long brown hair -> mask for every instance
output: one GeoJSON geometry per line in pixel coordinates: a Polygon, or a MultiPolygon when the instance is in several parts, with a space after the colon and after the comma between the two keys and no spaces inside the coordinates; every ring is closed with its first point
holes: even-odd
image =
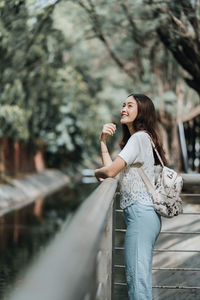
{"type": "MultiPolygon", "coordinates": [[[[133,122],[133,127],[135,132],[140,131],[146,131],[151,137],[154,143],[156,148],[160,155],[165,165],[167,164],[167,162],[159,134],[158,133],[158,125],[155,108],[153,103],[151,99],[145,95],[143,94],[130,94],[128,97],[132,96],[136,101],[137,102],[138,110],[138,114],[136,118],[133,122]]],[[[121,149],[123,149],[131,135],[126,124],[122,124],[122,140],[120,141],[120,145],[121,149]]],[[[157,157],[157,156],[154,150],[153,152],[154,154],[155,164],[160,164],[160,162],[157,157]]]]}

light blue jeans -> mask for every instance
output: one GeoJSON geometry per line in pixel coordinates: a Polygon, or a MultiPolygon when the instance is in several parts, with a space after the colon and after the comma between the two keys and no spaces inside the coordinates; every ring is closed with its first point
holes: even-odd
{"type": "Polygon", "coordinates": [[[132,204],[123,210],[127,229],[125,237],[125,259],[126,277],[128,290],[129,300],[152,300],[152,266],[153,254],[154,246],[160,232],[162,224],[160,215],[158,215],[152,206],[148,206],[140,203],[137,201],[132,204]]]}

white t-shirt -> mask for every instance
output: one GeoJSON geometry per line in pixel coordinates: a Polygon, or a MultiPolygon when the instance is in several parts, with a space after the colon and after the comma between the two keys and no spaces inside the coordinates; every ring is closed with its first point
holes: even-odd
{"type": "Polygon", "coordinates": [[[151,195],[148,191],[146,186],[140,176],[137,170],[138,167],[142,167],[148,177],[153,185],[155,184],[154,163],[155,163],[154,159],[152,146],[150,140],[150,136],[144,131],[138,131],[130,137],[127,143],[122,150],[118,155],[127,163],[126,167],[121,171],[119,176],[120,196],[120,207],[123,209],[130,205],[136,201],[146,205],[153,205],[153,199],[151,195]]]}

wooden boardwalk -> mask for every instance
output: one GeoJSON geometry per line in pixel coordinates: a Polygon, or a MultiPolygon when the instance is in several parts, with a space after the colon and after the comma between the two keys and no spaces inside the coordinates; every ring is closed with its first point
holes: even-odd
{"type": "MultiPolygon", "coordinates": [[[[152,271],[153,283],[153,299],[156,300],[180,300],[200,300],[200,194],[192,194],[183,195],[184,205],[184,214],[171,219],[162,218],[162,226],[161,233],[156,243],[154,254],[152,271]]],[[[119,199],[117,199],[116,206],[116,231],[115,236],[114,275],[114,300],[124,300],[128,299],[125,275],[123,249],[125,226],[123,218],[123,214],[119,207],[119,199]]]]}

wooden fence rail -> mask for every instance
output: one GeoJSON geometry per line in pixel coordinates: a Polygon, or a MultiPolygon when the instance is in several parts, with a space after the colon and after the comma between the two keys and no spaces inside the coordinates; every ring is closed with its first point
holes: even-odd
{"type": "MultiPolygon", "coordinates": [[[[115,198],[117,186],[117,179],[107,178],[98,187],[84,202],[67,226],[64,226],[62,230],[40,256],[36,260],[34,264],[27,272],[27,273],[19,278],[19,282],[7,299],[14,300],[94,300],[127,299],[117,297],[115,286],[126,286],[126,282],[113,281],[114,273],[117,269],[124,270],[122,255],[123,251],[123,237],[121,241],[122,245],[116,245],[114,238],[116,232],[124,234],[126,230],[125,228],[119,228],[115,221],[120,221],[116,214],[122,214],[122,210],[117,206],[115,210],[115,198]],[[119,261],[113,259],[116,255],[121,256],[119,261]]],[[[181,236],[184,234],[191,236],[196,236],[200,231],[186,230],[179,231],[167,229],[161,231],[161,236],[171,235],[173,234],[181,236]]],[[[200,183],[200,174],[183,174],[184,186],[200,183]]],[[[183,252],[194,252],[199,253],[199,249],[176,249],[156,248],[154,252],[164,254],[170,252],[179,252],[179,256],[183,252]]],[[[174,286],[168,287],[168,285],[154,285],[154,289],[170,289],[177,288],[174,286]]],[[[185,267],[178,267],[168,266],[166,270],[184,271],[185,267]]],[[[153,270],[165,270],[167,266],[155,266],[153,270]]],[[[199,214],[199,212],[187,212],[184,214],[199,214]]],[[[186,270],[189,271],[194,270],[194,265],[186,270]]],[[[194,287],[197,291],[200,287],[194,287]]],[[[178,288],[186,288],[184,286],[178,288]]],[[[191,288],[187,286],[187,289],[191,288]]]]}
{"type": "Polygon", "coordinates": [[[30,268],[24,276],[19,278],[19,283],[7,299],[11,300],[80,300],[92,300],[96,299],[101,300],[111,299],[112,283],[112,226],[112,217],[114,196],[117,185],[117,179],[108,178],[86,199],[68,225],[64,226],[62,230],[36,261],[34,265],[30,268]]]}

